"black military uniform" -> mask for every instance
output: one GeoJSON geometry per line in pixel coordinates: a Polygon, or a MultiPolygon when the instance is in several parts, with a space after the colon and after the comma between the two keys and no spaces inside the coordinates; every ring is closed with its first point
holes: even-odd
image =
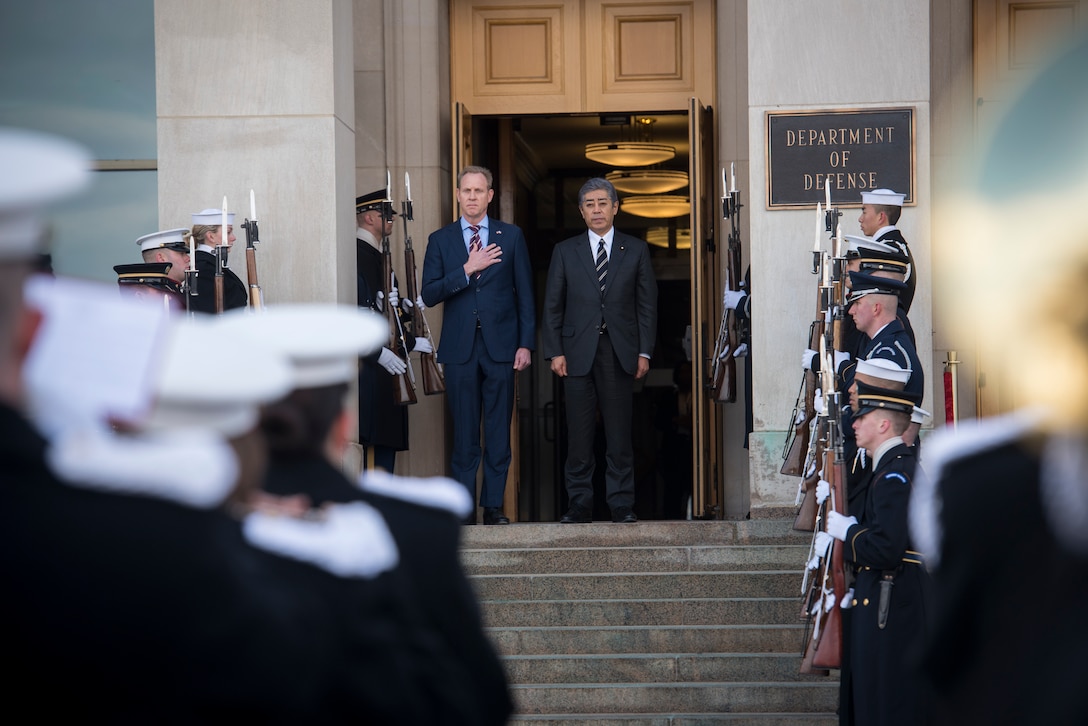
{"type": "MultiPolygon", "coordinates": [[[[315,455],[274,455],[264,489],[278,495],[307,494],[316,505],[332,502],[364,501],[376,508],[384,517],[396,541],[401,560],[396,570],[384,577],[392,587],[406,595],[402,614],[404,640],[398,645],[415,659],[429,654],[429,664],[417,663],[413,676],[424,681],[418,702],[406,705],[403,723],[480,724],[504,724],[513,709],[501,664],[483,631],[478,605],[459,558],[460,520],[448,511],[355,487],[323,458],[315,455]],[[431,720],[411,721],[409,708],[437,715],[431,720]]],[[[365,476],[375,481],[394,484],[386,491],[410,489],[418,484],[373,471],[365,476]]]]}
{"type": "MultiPolygon", "coordinates": [[[[852,607],[845,612],[844,629],[850,630],[844,641],[843,689],[840,705],[841,723],[914,725],[928,722],[929,703],[911,665],[919,644],[926,634],[930,585],[923,558],[911,544],[908,528],[908,506],[917,463],[913,451],[896,436],[877,449],[880,456],[872,473],[861,483],[859,495],[851,494],[851,501],[863,498],[863,507],[854,514],[859,521],[847,530],[844,545],[844,558],[856,571],[852,607]]],[[[859,384],[859,417],[879,406],[909,413],[921,397],[859,384]]]]}
{"type": "Polygon", "coordinates": [[[1088,551],[1083,538],[1083,523],[1068,531],[1060,526],[1065,514],[1074,522],[1087,506],[1084,469],[1064,470],[1053,463],[1078,461],[1070,452],[1084,446],[1036,431],[1031,418],[1021,414],[965,425],[926,444],[933,479],[922,481],[911,524],[922,544],[935,553],[933,623],[922,667],[935,693],[939,723],[1036,724],[1084,723],[1088,709],[1084,657],[1088,644],[1088,551]]]}
{"type": "MultiPolygon", "coordinates": [[[[393,452],[407,450],[409,445],[408,414],[407,406],[397,404],[394,398],[394,377],[378,363],[380,351],[365,357],[359,373],[359,440],[363,445],[393,452]]],[[[384,308],[378,309],[378,292],[384,291],[385,285],[382,279],[383,255],[374,245],[381,241],[358,238],[357,243],[357,285],[358,305],[384,314],[384,308]]],[[[372,209],[380,209],[386,198],[384,189],[356,198],[356,214],[372,209]]],[[[397,314],[400,319],[409,352],[414,347],[415,341],[409,316],[398,310],[397,314]]],[[[400,346],[393,352],[406,359],[407,351],[400,346]]],[[[361,234],[370,235],[366,230],[361,230],[361,234]]]]}
{"type": "MultiPolygon", "coordinates": [[[[194,311],[214,314],[216,310],[215,295],[215,282],[217,266],[215,253],[199,248],[195,251],[196,259],[196,267],[198,275],[196,287],[198,294],[192,298],[192,307],[194,311]]],[[[224,310],[245,307],[248,303],[248,291],[246,286],[230,267],[223,270],[224,310]]]]}
{"type": "MultiPolygon", "coordinates": [[[[310,590],[282,578],[287,562],[247,546],[238,522],[217,509],[207,510],[146,496],[122,495],[61,483],[45,465],[46,443],[11,409],[0,407],[0,466],[4,473],[0,534],[8,588],[1,607],[6,621],[20,624],[10,632],[4,652],[15,666],[7,675],[10,693],[45,720],[89,719],[115,723],[185,723],[233,718],[287,723],[319,713],[338,645],[323,602],[310,590]]],[[[108,475],[102,478],[108,490],[118,482],[108,475]]]]}
{"type": "Polygon", "coordinates": [[[134,287],[144,287],[159,291],[174,305],[184,310],[184,297],[181,285],[167,276],[172,264],[168,263],[136,263],[132,264],[117,265],[113,268],[118,277],[118,285],[123,290],[130,289],[134,287]]]}

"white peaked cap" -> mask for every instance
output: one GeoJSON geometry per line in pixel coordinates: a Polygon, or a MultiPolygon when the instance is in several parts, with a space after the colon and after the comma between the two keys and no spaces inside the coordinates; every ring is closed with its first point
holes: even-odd
{"type": "Polygon", "coordinates": [[[290,391],[292,379],[289,365],[282,355],[209,319],[180,319],[172,326],[154,388],[155,401],[150,415],[141,428],[148,430],[200,429],[213,431],[227,437],[239,435],[256,426],[260,406],[280,399],[290,391]]]}
{"type": "Polygon", "coordinates": [[[325,304],[292,304],[267,307],[257,314],[244,310],[231,311],[219,317],[218,324],[239,337],[251,338],[261,346],[271,348],[290,362],[294,389],[310,388],[352,381],[358,375],[358,358],[379,350],[389,339],[388,323],[384,317],[369,310],[347,305],[325,304]]]}
{"type": "Polygon", "coordinates": [[[859,359],[856,364],[855,373],[887,381],[905,384],[909,380],[911,371],[902,368],[892,361],[879,358],[859,359]]]}
{"type": "Polygon", "coordinates": [[[139,237],[136,242],[142,251],[146,251],[166,247],[187,247],[187,243],[185,239],[185,234],[189,232],[188,228],[177,228],[179,229],[164,230],[139,237]]]}
{"type": "Polygon", "coordinates": [[[37,253],[44,227],[40,218],[41,210],[46,204],[71,194],[82,188],[89,181],[90,155],[81,147],[63,138],[20,129],[0,128],[0,232],[0,259],[30,258],[37,253]]]}
{"type": "Polygon", "coordinates": [[[878,189],[871,192],[862,192],[862,203],[876,205],[903,206],[905,198],[905,194],[897,193],[889,189],[878,189]]]}
{"type": "MultiPolygon", "coordinates": [[[[223,216],[222,209],[216,209],[212,208],[203,210],[199,212],[191,214],[191,220],[193,225],[222,226],[222,218],[223,216]]],[[[234,223],[235,215],[232,211],[227,213],[227,225],[231,227],[234,223]]]]}

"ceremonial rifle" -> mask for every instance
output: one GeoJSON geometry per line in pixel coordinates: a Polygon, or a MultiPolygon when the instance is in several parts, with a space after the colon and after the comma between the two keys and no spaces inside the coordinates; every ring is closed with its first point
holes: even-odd
{"type": "Polygon", "coordinates": [[[411,378],[411,362],[404,332],[401,322],[398,307],[391,304],[391,294],[393,286],[393,275],[389,237],[385,232],[388,222],[394,218],[393,203],[389,196],[389,187],[387,179],[387,199],[383,200],[381,209],[383,222],[382,227],[383,233],[382,240],[384,307],[390,330],[389,349],[399,357],[403,349],[408,368],[405,372],[393,375],[394,400],[397,405],[407,405],[417,403],[417,398],[411,378]]]}
{"type": "Polygon", "coordinates": [[[411,315],[413,332],[416,337],[425,337],[431,344],[432,352],[420,353],[421,375],[425,395],[441,394],[445,392],[444,376],[434,354],[434,344],[424,311],[416,302],[418,298],[418,275],[412,240],[408,230],[408,222],[413,221],[413,211],[409,175],[405,172],[406,201],[402,202],[402,217],[405,241],[404,259],[408,299],[413,303],[411,315]]]}
{"type": "MultiPolygon", "coordinates": [[[[822,390],[827,413],[827,439],[823,461],[823,475],[830,485],[830,494],[825,505],[842,515],[847,515],[846,468],[843,451],[842,414],[843,395],[837,382],[833,351],[840,350],[844,342],[845,288],[843,277],[845,272],[845,260],[841,255],[842,243],[841,226],[837,226],[834,256],[830,262],[832,266],[832,312],[830,324],[826,326],[820,349],[822,390]]],[[[844,543],[833,539],[823,570],[823,609],[826,619],[815,646],[812,662],[816,668],[839,668],[842,661],[842,619],[840,606],[848,588],[843,549],[844,543]]],[[[825,515],[823,522],[825,532],[827,519],[825,515]]]]}
{"type": "Polygon", "coordinates": [[[223,313],[225,308],[224,271],[229,268],[229,261],[228,257],[230,248],[228,243],[229,237],[229,231],[227,205],[227,199],[224,195],[222,211],[222,223],[219,244],[215,246],[216,266],[214,285],[215,309],[217,314],[223,313]]]}
{"type": "Polygon", "coordinates": [[[263,309],[263,295],[258,280],[256,261],[256,246],[259,242],[258,225],[255,212],[255,199],[253,190],[251,189],[250,197],[251,207],[251,219],[247,219],[242,225],[246,232],[246,257],[249,294],[249,306],[255,309],[263,309]]]}
{"type": "MultiPolygon", "coordinates": [[[[736,358],[747,338],[744,320],[732,310],[726,308],[723,301],[722,321],[714,349],[712,367],[712,385],[717,402],[735,402],[737,394],[736,358]]],[[[726,291],[739,291],[744,289],[741,270],[740,213],[739,192],[735,186],[735,167],[731,163],[731,174],[732,188],[726,188],[724,167],[722,171],[722,217],[730,222],[726,262],[726,291]]]]}
{"type": "Polygon", "coordinates": [[[185,232],[189,246],[189,253],[190,259],[189,266],[185,272],[184,290],[186,309],[189,316],[193,317],[196,313],[191,300],[199,295],[197,287],[198,273],[196,266],[195,249],[195,243],[191,231],[185,232]]]}

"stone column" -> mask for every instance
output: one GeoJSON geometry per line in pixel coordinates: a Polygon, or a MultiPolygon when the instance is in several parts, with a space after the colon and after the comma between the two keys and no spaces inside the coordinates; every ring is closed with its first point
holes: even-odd
{"type": "MultiPolygon", "coordinates": [[[[384,186],[388,169],[392,179],[392,193],[399,213],[404,194],[404,173],[410,174],[414,207],[414,221],[408,225],[420,274],[429,233],[452,220],[450,155],[449,42],[448,3],[441,0],[354,0],[356,149],[355,184],[359,194],[384,186]]],[[[397,456],[397,474],[428,476],[446,473],[448,465],[445,395],[425,396],[417,376],[417,403],[409,408],[410,449],[397,456]]],[[[400,280],[405,280],[403,224],[398,217],[391,243],[394,267],[400,280]]],[[[441,328],[442,306],[425,312],[437,345],[441,328]]]]}
{"type": "Polygon", "coordinates": [[[352,77],[351,3],[347,0],[312,0],[303,4],[289,0],[158,0],[155,7],[155,30],[159,173],[159,218],[163,228],[190,226],[190,212],[220,205],[225,194],[231,211],[236,212],[236,244],[230,258],[232,267],[245,280],[244,234],[239,225],[250,214],[249,191],[254,190],[262,243],[257,252],[260,278],[266,302],[321,301],[354,302],[354,117],[352,77]]]}

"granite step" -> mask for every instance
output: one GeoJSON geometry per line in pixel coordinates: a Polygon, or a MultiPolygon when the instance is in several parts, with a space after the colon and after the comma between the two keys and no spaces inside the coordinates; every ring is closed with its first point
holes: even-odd
{"type": "Polygon", "coordinates": [[[577,655],[510,655],[503,658],[510,682],[525,684],[563,684],[645,682],[653,683],[755,681],[763,682],[828,681],[826,676],[803,675],[799,673],[800,657],[797,653],[743,653],[690,653],[606,655],[599,654],[577,655]]]}
{"type": "Polygon", "coordinates": [[[563,525],[555,523],[517,523],[507,526],[470,526],[462,528],[462,548],[467,549],[497,549],[553,547],[557,548],[683,546],[774,544],[808,545],[812,534],[794,532],[790,527],[791,521],[754,519],[746,521],[642,521],[636,524],[619,525],[608,522],[574,525],[563,525]]]}
{"type": "Polygon", "coordinates": [[[524,627],[575,624],[587,626],[604,625],[733,625],[751,623],[776,624],[795,624],[799,622],[800,599],[798,595],[790,598],[694,598],[561,600],[493,600],[481,602],[485,624],[491,627],[524,627]]]}
{"type": "Polygon", "coordinates": [[[474,575],[516,572],[529,572],[537,574],[571,573],[672,572],[707,572],[749,570],[800,569],[808,557],[808,545],[753,545],[740,547],[735,545],[647,547],[597,547],[466,549],[462,550],[462,561],[468,573],[474,575]]]}
{"type": "Polygon", "coordinates": [[[839,722],[835,713],[802,713],[689,713],[635,714],[631,713],[603,714],[590,713],[580,714],[515,714],[508,723],[525,723],[537,726],[709,726],[713,724],[728,724],[732,726],[836,726],[839,722]]]}
{"type": "Polygon", "coordinates": [[[549,655],[711,653],[800,653],[805,631],[804,625],[756,625],[701,626],[625,626],[489,628],[487,632],[500,655],[549,655]]]}
{"type": "Polygon", "coordinates": [[[838,702],[838,684],[833,681],[817,682],[766,683],[756,682],[688,683],[620,683],[555,685],[549,684],[515,685],[511,690],[518,714],[605,713],[766,712],[770,713],[808,711],[827,713],[834,712],[838,702]]]}
{"type": "Polygon", "coordinates": [[[528,574],[518,571],[505,574],[475,575],[470,579],[479,599],[483,601],[518,600],[574,600],[755,597],[772,598],[800,597],[803,570],[753,570],[743,571],[643,573],[629,572],[620,573],[528,574]]]}

